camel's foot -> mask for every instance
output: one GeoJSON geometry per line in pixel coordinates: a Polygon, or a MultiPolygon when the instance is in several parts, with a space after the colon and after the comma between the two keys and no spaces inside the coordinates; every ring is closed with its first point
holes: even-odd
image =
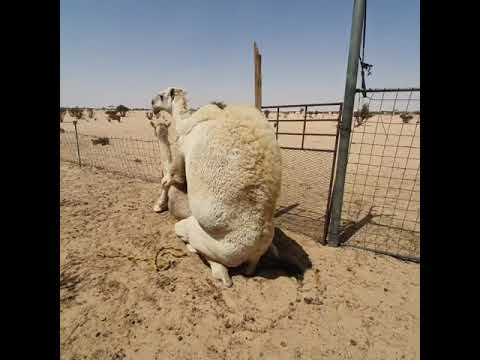
{"type": "Polygon", "coordinates": [[[162,189],[162,190],[159,197],[155,203],[155,204],[153,207],[153,211],[159,213],[157,212],[162,212],[167,210],[168,208],[168,200],[167,191],[164,190],[166,189],[162,189]]]}
{"type": "Polygon", "coordinates": [[[212,272],[213,277],[218,280],[222,281],[223,285],[226,287],[230,287],[234,284],[233,283],[227,269],[223,264],[212,261],[207,261],[209,262],[212,272]]]}
{"type": "Polygon", "coordinates": [[[168,208],[169,207],[165,204],[155,204],[153,207],[153,211],[159,213],[167,210],[168,208]]]}

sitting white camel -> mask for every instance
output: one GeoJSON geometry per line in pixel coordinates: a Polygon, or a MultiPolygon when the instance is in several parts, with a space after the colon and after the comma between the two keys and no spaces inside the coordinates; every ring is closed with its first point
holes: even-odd
{"type": "Polygon", "coordinates": [[[153,112],[166,111],[172,114],[178,136],[178,158],[166,172],[162,185],[168,194],[169,189],[178,179],[177,172],[184,166],[188,187],[188,203],[192,215],[176,223],[175,232],[187,245],[190,251],[200,253],[210,264],[213,276],[223,282],[225,286],[231,286],[232,282],[227,268],[247,264],[245,275],[253,275],[260,258],[271,246],[274,233],[273,216],[281,185],[281,155],[273,129],[261,112],[252,107],[238,106],[228,106],[221,110],[217,105],[204,106],[191,115],[188,110],[186,94],[183,90],[176,88],[167,88],[156,96],[152,101],[153,112]]]}

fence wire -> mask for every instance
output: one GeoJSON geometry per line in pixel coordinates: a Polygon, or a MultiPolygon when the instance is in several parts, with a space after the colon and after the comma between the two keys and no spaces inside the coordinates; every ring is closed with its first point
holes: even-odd
{"type": "Polygon", "coordinates": [[[342,222],[343,232],[341,240],[343,244],[418,261],[420,256],[420,89],[393,90],[367,92],[367,99],[358,94],[356,103],[357,109],[352,130],[342,212],[342,222]],[[362,117],[362,107],[368,106],[368,113],[364,109],[362,117]]]}
{"type": "MultiPolygon", "coordinates": [[[[100,142],[102,138],[100,137],[82,134],[78,133],[78,140],[82,165],[87,165],[92,166],[98,169],[103,169],[130,177],[143,179],[147,181],[160,182],[162,174],[160,155],[160,151],[158,141],[152,141],[124,138],[116,138],[108,137],[108,143],[104,144],[100,142]]],[[[61,160],[78,163],[78,158],[76,145],[75,132],[66,131],[60,134],[60,156],[61,160]]]]}
{"type": "MultiPolygon", "coordinates": [[[[335,136],[339,117],[338,104],[322,114],[312,106],[310,111],[300,113],[300,109],[305,110],[305,105],[295,109],[288,108],[289,112],[278,113],[273,111],[269,120],[275,122],[279,145],[282,149],[282,187],[275,218],[276,225],[289,230],[303,234],[317,241],[323,240],[325,220],[334,153],[335,136]]],[[[103,139],[96,136],[82,134],[79,126],[78,140],[79,150],[82,165],[91,166],[128,176],[159,183],[162,175],[159,144],[157,140],[149,141],[136,139],[107,137],[103,139]]],[[[65,130],[60,132],[60,160],[79,163],[75,132],[65,130]]]]}
{"type": "Polygon", "coordinates": [[[330,175],[333,159],[333,154],[326,152],[286,149],[282,149],[282,186],[280,198],[278,202],[278,209],[275,215],[275,221],[276,225],[282,228],[303,234],[317,241],[323,240],[324,232],[325,218],[328,202],[330,175]]]}

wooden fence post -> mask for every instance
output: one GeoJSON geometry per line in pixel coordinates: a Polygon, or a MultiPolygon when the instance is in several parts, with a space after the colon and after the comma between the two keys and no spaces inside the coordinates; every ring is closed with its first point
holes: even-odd
{"type": "Polygon", "coordinates": [[[254,42],[254,75],[255,73],[254,82],[255,107],[260,110],[261,110],[262,102],[262,86],[261,63],[261,55],[256,44],[256,42],[254,42]]]}

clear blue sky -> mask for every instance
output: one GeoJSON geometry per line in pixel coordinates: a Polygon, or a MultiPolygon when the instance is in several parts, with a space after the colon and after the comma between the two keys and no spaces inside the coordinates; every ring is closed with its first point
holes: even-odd
{"type": "MultiPolygon", "coordinates": [[[[232,103],[253,103],[253,58],[252,42],[256,41],[262,54],[263,90],[263,104],[301,103],[342,100],[351,23],[353,0],[310,0],[298,1],[274,0],[183,0],[179,1],[145,0],[61,0],[61,58],[60,81],[62,106],[102,106],[124,104],[131,107],[148,107],[150,100],[155,93],[168,86],[178,86],[187,89],[192,106],[198,106],[216,100],[232,103]]],[[[375,65],[367,83],[368,87],[407,87],[419,85],[419,31],[419,0],[368,0],[366,55],[366,61],[375,65]]]]}

